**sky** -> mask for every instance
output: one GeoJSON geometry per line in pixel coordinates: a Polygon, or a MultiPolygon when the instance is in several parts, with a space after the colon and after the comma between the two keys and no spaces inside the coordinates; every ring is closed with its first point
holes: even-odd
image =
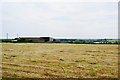
{"type": "Polygon", "coordinates": [[[81,1],[81,2],[77,0],[73,1],[74,0],[69,0],[63,1],[63,0],[56,2],[58,1],[51,0],[51,2],[47,0],[39,0],[39,2],[31,0],[27,1],[29,0],[22,1],[24,0],[16,0],[18,1],[13,0],[9,1],[11,0],[1,0],[3,1],[1,6],[2,6],[2,9],[0,9],[0,12],[2,19],[0,19],[0,20],[2,23],[2,27],[0,27],[2,30],[2,38],[6,38],[6,33],[10,34],[9,35],[9,38],[16,37],[17,37],[17,33],[20,36],[50,36],[55,38],[59,37],[60,38],[76,38],[87,39],[110,38],[118,38],[118,2],[107,2],[109,1],[103,2],[97,2],[93,1],[91,2],[85,1],[87,2],[81,1]]]}

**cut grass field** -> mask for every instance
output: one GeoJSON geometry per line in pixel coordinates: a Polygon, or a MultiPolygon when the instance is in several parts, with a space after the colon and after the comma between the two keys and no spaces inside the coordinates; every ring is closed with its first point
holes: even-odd
{"type": "Polygon", "coordinates": [[[2,43],[2,56],[3,54],[2,63],[2,68],[3,72],[2,76],[4,77],[13,78],[117,78],[118,76],[118,45],[100,44],[64,44],[56,43],[58,44],[52,43],[2,43]]]}

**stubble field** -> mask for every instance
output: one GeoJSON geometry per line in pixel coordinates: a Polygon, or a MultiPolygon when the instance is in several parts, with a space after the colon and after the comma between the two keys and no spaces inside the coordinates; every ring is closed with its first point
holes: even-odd
{"type": "Polygon", "coordinates": [[[2,43],[2,56],[3,54],[2,63],[2,70],[3,74],[2,75],[3,77],[14,78],[117,78],[118,76],[118,45],[100,44],[62,44],[56,43],[58,44],[52,43],[2,43]]]}

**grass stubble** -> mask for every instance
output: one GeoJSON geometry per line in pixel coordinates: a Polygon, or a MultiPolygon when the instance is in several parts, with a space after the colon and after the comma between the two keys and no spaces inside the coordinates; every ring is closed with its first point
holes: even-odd
{"type": "Polygon", "coordinates": [[[53,44],[35,43],[2,43],[2,56],[3,54],[2,63],[2,77],[13,78],[117,78],[118,76],[118,45],[100,44],[62,44],[56,43],[58,44],[51,43],[53,44]]]}

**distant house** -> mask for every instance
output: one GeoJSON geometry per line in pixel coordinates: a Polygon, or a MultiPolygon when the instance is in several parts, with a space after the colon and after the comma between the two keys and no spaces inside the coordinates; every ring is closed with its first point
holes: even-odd
{"type": "Polygon", "coordinates": [[[103,42],[93,42],[96,44],[101,44],[103,42]]]}
{"type": "Polygon", "coordinates": [[[11,42],[15,43],[19,41],[17,40],[11,40],[11,42]]]}
{"type": "Polygon", "coordinates": [[[50,37],[19,37],[20,40],[24,41],[37,42],[48,42],[55,41],[55,39],[50,37]]]}

